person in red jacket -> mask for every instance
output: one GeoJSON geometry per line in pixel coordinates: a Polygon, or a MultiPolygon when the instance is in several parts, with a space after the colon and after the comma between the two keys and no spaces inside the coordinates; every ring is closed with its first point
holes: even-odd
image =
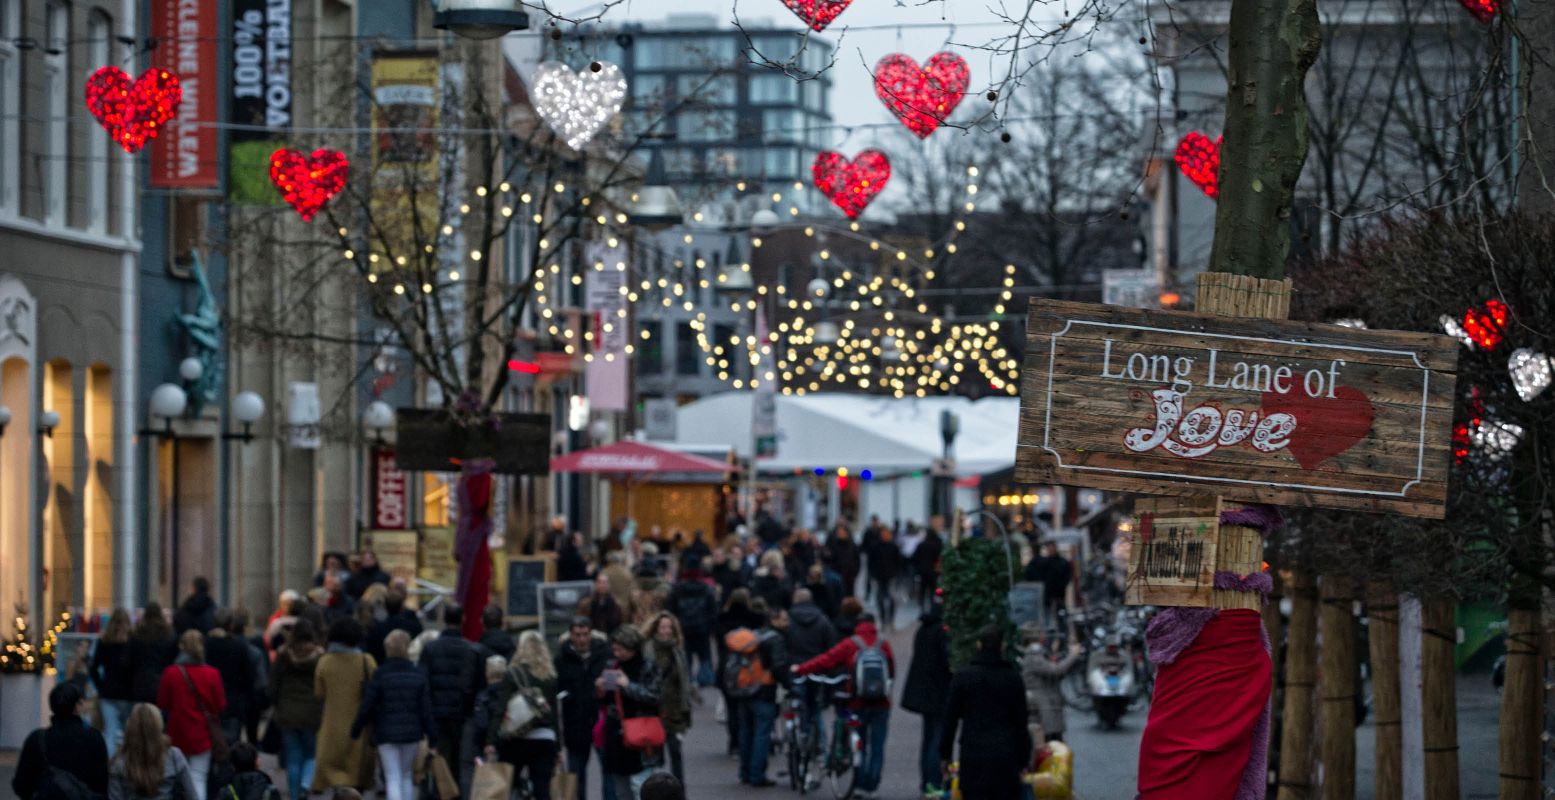
{"type": "Polygon", "coordinates": [[[854,797],[864,800],[875,798],[882,777],[891,703],[891,686],[895,673],[894,656],[889,643],[880,637],[874,615],[866,614],[861,616],[853,634],[843,639],[824,653],[792,668],[795,674],[831,673],[845,668],[854,678],[853,697],[849,707],[859,720],[865,749],[863,762],[859,770],[854,797]],[[884,655],[887,671],[883,687],[878,685],[867,690],[859,685],[859,655],[866,650],[878,649],[884,655]]]}
{"type": "Polygon", "coordinates": [[[219,716],[225,708],[225,692],[219,671],[204,664],[204,637],[198,630],[190,629],[179,637],[179,654],[173,665],[165,669],[161,676],[157,696],[157,704],[166,717],[166,731],[170,740],[187,758],[196,792],[196,800],[206,800],[207,780],[211,766],[213,744],[206,720],[206,714],[219,716]]]}

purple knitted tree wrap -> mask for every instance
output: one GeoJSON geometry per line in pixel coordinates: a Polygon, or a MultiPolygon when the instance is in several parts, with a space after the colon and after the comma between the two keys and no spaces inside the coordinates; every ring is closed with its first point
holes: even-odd
{"type": "Polygon", "coordinates": [[[1224,590],[1232,590],[1244,592],[1252,592],[1267,596],[1272,593],[1273,585],[1272,577],[1269,573],[1257,572],[1244,576],[1231,571],[1220,570],[1214,574],[1214,588],[1224,590]]]}
{"type": "Polygon", "coordinates": [[[1264,505],[1250,505],[1245,507],[1221,512],[1220,523],[1226,525],[1254,528],[1266,536],[1283,526],[1283,516],[1277,507],[1264,505]]]}

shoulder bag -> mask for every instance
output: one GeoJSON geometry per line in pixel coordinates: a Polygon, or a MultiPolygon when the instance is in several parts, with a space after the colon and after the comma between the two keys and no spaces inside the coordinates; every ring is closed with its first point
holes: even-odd
{"type": "Polygon", "coordinates": [[[219,717],[208,709],[197,687],[184,666],[178,668],[205,720],[211,744],[211,757],[213,762],[226,762],[230,756],[229,744],[226,739],[219,717]]]}
{"type": "Polygon", "coordinates": [[[666,733],[659,716],[651,716],[627,718],[624,713],[621,690],[616,690],[616,705],[622,728],[622,743],[629,749],[637,751],[653,751],[663,747],[666,739],[666,733]]]}

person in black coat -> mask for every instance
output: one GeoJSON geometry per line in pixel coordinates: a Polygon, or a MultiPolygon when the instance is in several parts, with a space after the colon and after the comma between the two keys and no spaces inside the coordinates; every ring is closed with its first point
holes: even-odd
{"type": "Polygon", "coordinates": [[[972,663],[953,677],[946,706],[945,726],[940,751],[943,770],[954,757],[957,731],[960,727],[960,788],[963,797],[985,800],[1016,800],[1020,797],[1022,772],[1032,756],[1032,743],[1027,724],[1027,708],[1024,684],[1019,671],[1003,658],[1003,635],[999,627],[991,625],[981,630],[972,663]]]}
{"type": "Polygon", "coordinates": [[[233,615],[232,610],[222,609],[216,613],[216,626],[211,629],[205,641],[205,659],[207,665],[216,669],[221,677],[227,704],[220,714],[222,729],[229,743],[238,741],[255,692],[256,680],[249,645],[239,637],[232,635],[233,615]]]}
{"type": "Polygon", "coordinates": [[[623,719],[659,715],[662,675],[654,663],[643,657],[644,637],[635,627],[623,626],[612,635],[611,646],[612,656],[600,678],[596,680],[596,695],[605,710],[605,746],[602,758],[603,779],[614,784],[614,796],[619,800],[629,800],[634,796],[630,778],[656,763],[662,751],[640,751],[625,747],[623,719]]]}
{"type": "Polygon", "coordinates": [[[351,736],[358,739],[368,725],[372,725],[372,742],[377,747],[384,770],[385,787],[399,787],[391,796],[414,797],[413,763],[417,748],[423,737],[434,740],[439,732],[432,714],[431,691],[427,678],[407,657],[411,637],[404,631],[392,631],[384,641],[386,658],[372,674],[366,686],[358,713],[351,727],[351,736]]]}
{"type": "Polygon", "coordinates": [[[209,580],[201,575],[192,580],[192,592],[179,607],[174,616],[173,625],[175,634],[180,636],[189,629],[199,630],[203,634],[208,633],[216,624],[215,616],[217,605],[210,594],[211,588],[209,580]]]}
{"type": "Polygon", "coordinates": [[[568,771],[578,776],[578,797],[586,797],[586,779],[589,757],[593,749],[592,732],[598,713],[595,682],[602,674],[611,656],[610,647],[604,639],[595,635],[589,617],[577,616],[572,620],[567,638],[558,648],[553,660],[558,677],[558,693],[566,691],[566,697],[560,701],[561,711],[562,738],[567,760],[568,771]]]}
{"type": "Polygon", "coordinates": [[[812,593],[808,588],[795,589],[792,598],[792,606],[789,611],[789,624],[785,636],[789,658],[795,663],[802,663],[826,652],[837,642],[838,637],[832,623],[814,601],[812,593]]]}
{"type": "Polygon", "coordinates": [[[504,613],[500,605],[488,604],[482,614],[484,632],[479,644],[491,654],[500,655],[506,661],[511,661],[517,649],[517,644],[511,635],[504,628],[504,613]]]}
{"type": "Polygon", "coordinates": [[[949,639],[943,621],[940,603],[932,603],[920,618],[920,625],[914,637],[912,659],[903,689],[900,704],[903,709],[922,716],[922,735],[920,747],[920,778],[922,791],[926,794],[942,790],[945,784],[940,761],[947,698],[952,679],[949,657],[949,639]]]}
{"type": "Polygon", "coordinates": [[[920,607],[926,607],[933,601],[938,583],[938,565],[944,549],[944,542],[940,534],[931,526],[926,531],[925,537],[915,550],[912,557],[914,571],[918,579],[918,603],[920,607]]]}
{"type": "Polygon", "coordinates": [[[893,629],[896,605],[892,587],[902,568],[903,556],[897,539],[891,530],[881,525],[866,537],[864,548],[868,561],[868,566],[882,629],[893,629]]]}
{"type": "Polygon", "coordinates": [[[557,552],[558,581],[580,581],[589,579],[589,571],[587,561],[584,555],[585,540],[581,533],[574,532],[563,540],[557,552]]]}
{"type": "Polygon", "coordinates": [[[178,654],[177,642],[161,605],[155,601],[148,601],[144,607],[142,617],[131,636],[128,661],[131,672],[132,698],[135,702],[156,703],[162,672],[173,663],[178,654]]]}
{"type": "Polygon", "coordinates": [[[363,649],[373,656],[376,662],[381,664],[387,658],[384,646],[385,638],[395,630],[405,631],[412,640],[423,632],[423,625],[415,613],[405,608],[406,597],[401,591],[390,591],[384,598],[385,617],[375,622],[369,631],[363,649]]]}
{"type": "Polygon", "coordinates": [[[42,785],[50,767],[73,775],[92,791],[105,796],[108,789],[109,765],[108,752],[102,735],[82,721],[80,714],[85,695],[75,681],[58,684],[50,693],[49,699],[52,721],[49,727],[35,730],[25,739],[19,755],[11,785],[15,795],[23,800],[31,800],[42,785]]]}
{"type": "Polygon", "coordinates": [[[1043,602],[1049,619],[1054,619],[1057,611],[1064,607],[1066,590],[1072,578],[1072,568],[1068,560],[1059,555],[1057,544],[1051,541],[1046,541],[1041,544],[1040,554],[1032,558],[1023,571],[1023,577],[1026,581],[1042,583],[1044,587],[1043,602]]]}
{"type": "Polygon", "coordinates": [[[364,550],[361,555],[360,566],[351,572],[350,577],[345,580],[345,593],[354,600],[359,600],[369,587],[375,584],[389,585],[392,577],[381,568],[374,552],[370,550],[364,550]]]}
{"type": "Polygon", "coordinates": [[[460,749],[464,723],[472,714],[476,695],[485,683],[483,657],[477,645],[462,638],[463,608],[455,604],[445,606],[443,617],[445,626],[439,637],[427,643],[420,654],[420,667],[429,682],[432,713],[437,730],[433,746],[453,765],[462,764],[460,749]]]}
{"type": "Polygon", "coordinates": [[[700,561],[692,562],[688,561],[672,589],[665,608],[676,617],[680,624],[685,641],[685,652],[688,668],[693,668],[692,676],[710,678],[714,669],[711,659],[711,638],[718,611],[718,602],[714,585],[702,570],[700,561]],[[694,660],[701,665],[695,667],[694,660]]]}
{"type": "Polygon", "coordinates": [[[856,581],[861,567],[860,550],[849,529],[846,522],[838,522],[822,549],[823,562],[842,577],[843,596],[837,600],[854,596],[856,589],[856,581]]]}

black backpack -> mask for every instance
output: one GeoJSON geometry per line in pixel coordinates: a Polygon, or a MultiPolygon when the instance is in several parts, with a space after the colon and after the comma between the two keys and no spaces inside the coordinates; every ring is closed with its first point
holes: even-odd
{"type": "Polygon", "coordinates": [[[66,770],[56,767],[49,761],[46,743],[47,731],[40,731],[38,738],[39,747],[44,763],[44,773],[33,795],[34,800],[101,800],[102,795],[95,793],[76,775],[66,770]]]}

